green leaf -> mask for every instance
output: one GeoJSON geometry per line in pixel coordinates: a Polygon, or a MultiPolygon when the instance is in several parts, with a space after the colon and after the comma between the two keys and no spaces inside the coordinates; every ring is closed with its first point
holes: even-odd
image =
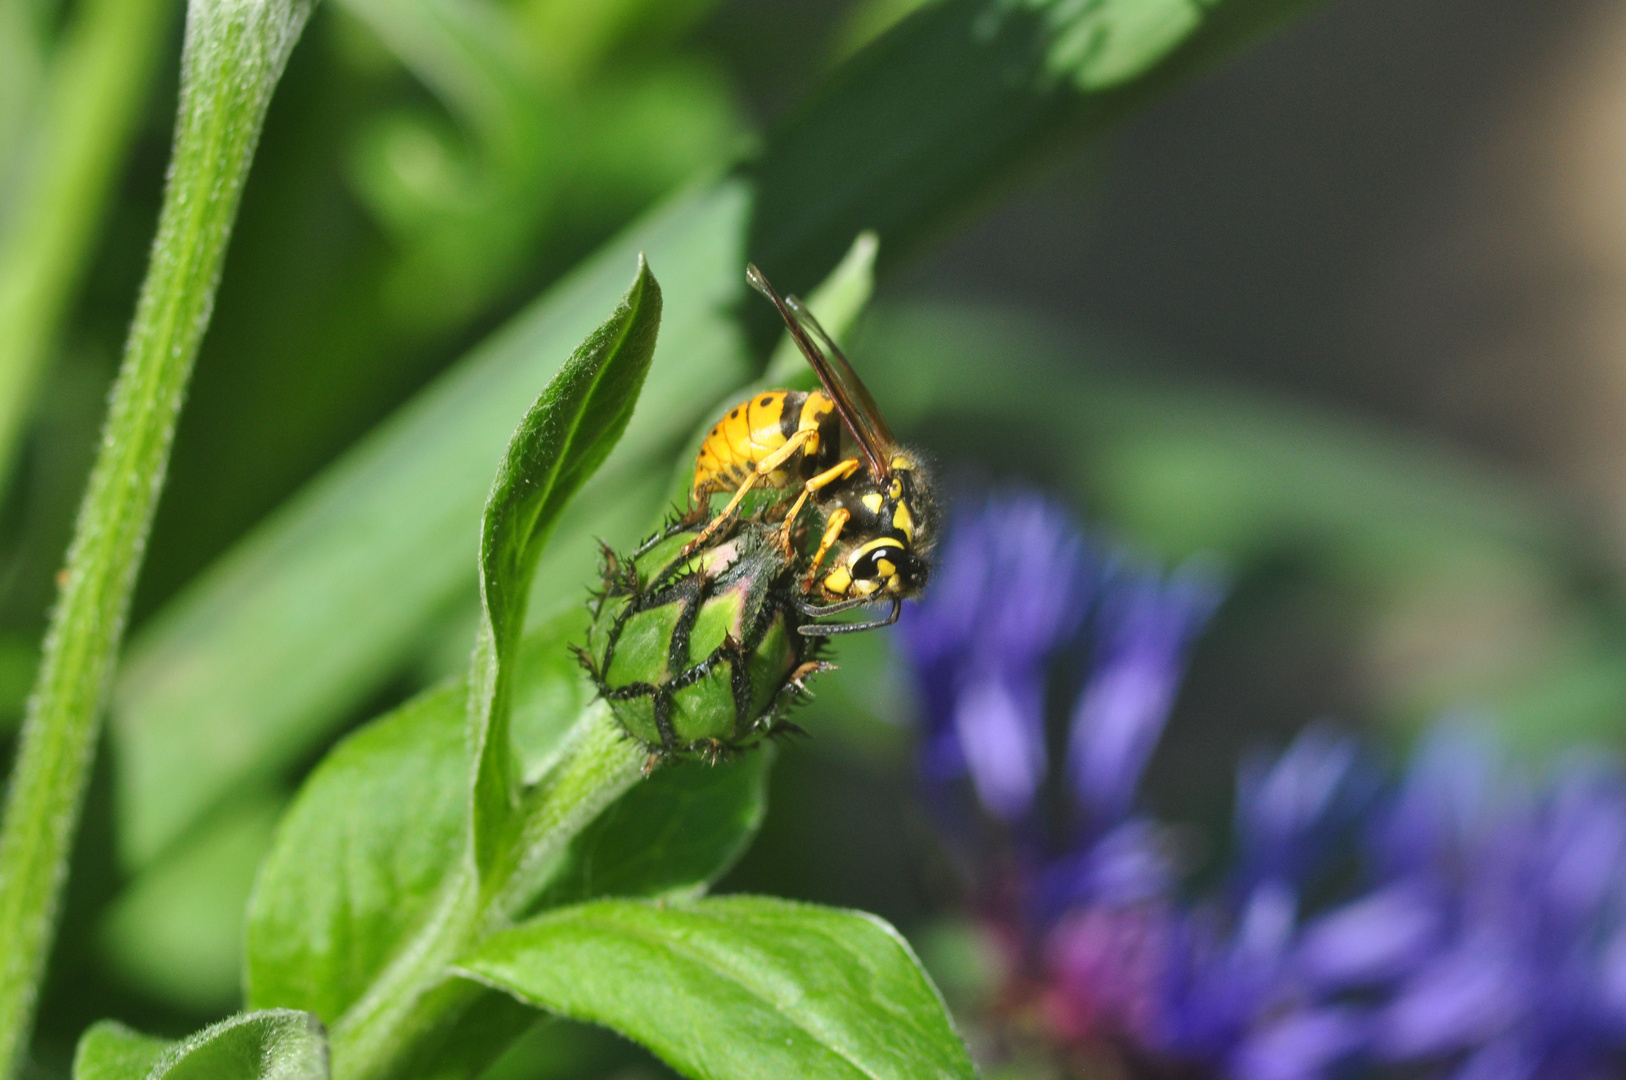
{"type": "MultiPolygon", "coordinates": [[[[428,691],[349,736],[312,773],[281,821],[248,903],[245,974],[250,1006],[301,1008],[332,1024],[352,1005],[423,922],[436,893],[457,868],[467,847],[469,755],[466,740],[467,681],[459,679],[428,691]]],[[[586,620],[579,608],[528,634],[519,652],[520,670],[515,687],[514,740],[527,774],[538,773],[558,757],[559,743],[592,694],[565,645],[586,620]]]]}
{"type": "Polygon", "coordinates": [[[171,1042],[144,1036],[117,1023],[103,1022],[92,1026],[81,1038],[74,1060],[74,1080],[325,1080],[329,1075],[326,1036],[320,1023],[311,1015],[293,1010],[269,1010],[240,1014],[209,1027],[181,1041],[171,1042]]]}
{"type": "Polygon", "coordinates": [[[113,669],[192,366],[210,316],[228,241],[271,94],[309,13],[311,0],[193,0],[188,12],[173,151],[158,228],[99,447],[81,507],[22,733],[0,835],[0,1075],[10,1075],[27,1046],[37,996],[113,669]]]}
{"type": "Polygon", "coordinates": [[[690,760],[665,767],[624,795],[576,838],[570,849],[565,866],[536,906],[551,907],[607,896],[650,897],[694,896],[726,872],[748,847],[765,815],[771,748],[716,767],[690,760]]]}
{"type": "MultiPolygon", "coordinates": [[[[469,854],[469,749],[466,738],[466,682],[458,681],[429,692],[351,735],[314,771],[287,814],[261,870],[249,907],[246,964],[249,1002],[256,1007],[295,1007],[314,1012],[334,1028],[334,1058],[349,1075],[392,1075],[409,1065],[426,1076],[464,1076],[500,1050],[530,1022],[473,984],[446,977],[447,967],[481,929],[511,921],[493,901],[481,907],[469,854]]],[[[538,832],[524,834],[541,861],[535,885],[515,891],[513,903],[522,906],[566,866],[565,853],[573,837],[636,779],[643,753],[620,738],[601,707],[576,708],[589,697],[579,668],[556,662],[581,617],[573,612],[528,635],[518,654],[514,725],[525,774],[536,778],[538,832]],[[545,710],[567,707],[572,721],[545,710]]]]}
{"type": "Polygon", "coordinates": [[[662,308],[661,290],[640,256],[637,276],[615,311],[577,349],[545,389],[515,432],[498,472],[484,514],[480,552],[483,621],[479,631],[470,685],[469,734],[476,756],[472,821],[476,866],[484,877],[509,853],[520,788],[509,725],[515,658],[536,563],[565,504],[605,460],[628,424],[654,352],[662,308]]]}
{"type": "Polygon", "coordinates": [[[707,1080],[756,1080],[761,1077],[864,1078],[975,1077],[975,1070],[939,996],[903,939],[884,921],[859,913],[766,898],[734,897],[678,904],[602,900],[558,910],[493,936],[461,964],[473,976],[559,1014],[608,1026],[643,1044],[684,1075],[707,1080]]]}
{"type": "Polygon", "coordinates": [[[171,1047],[149,1072],[147,1080],[326,1080],[329,1074],[326,1036],[321,1024],[312,1015],[294,1010],[268,1010],[237,1015],[207,1028],[171,1047]]]}
{"type": "MultiPolygon", "coordinates": [[[[335,1025],[419,942],[433,940],[436,925],[456,923],[473,903],[466,884],[469,757],[465,736],[467,683],[460,680],[429,692],[363,728],[334,750],[310,777],[286,816],[263,866],[249,905],[245,966],[250,1006],[302,1008],[335,1025]]],[[[466,1018],[429,1035],[413,1055],[416,1075],[441,1078],[472,1077],[530,1025],[534,1017],[488,995],[465,995],[457,1010],[466,1018]]]]}
{"type": "Polygon", "coordinates": [[[145,1035],[115,1021],[101,1021],[91,1026],[80,1038],[73,1061],[73,1080],[142,1080],[172,1045],[171,1041],[145,1035]]]}
{"type": "Polygon", "coordinates": [[[1203,19],[1204,4],[1196,0],[1112,0],[1090,5],[1057,4],[1051,0],[1028,0],[1022,5],[1039,13],[1052,34],[1045,53],[1045,70],[1049,75],[1070,80],[1080,91],[1100,90],[1122,84],[1144,73],[1187,38],[1203,19]]]}
{"type": "MultiPolygon", "coordinates": [[[[626,737],[601,701],[587,708],[562,740],[554,764],[527,791],[510,855],[497,872],[481,880],[468,853],[437,887],[431,911],[391,953],[365,991],[333,1026],[333,1056],[341,1073],[353,1080],[378,1080],[396,1075],[458,1038],[457,1026],[479,1005],[480,986],[455,977],[450,965],[484,935],[510,923],[545,888],[562,863],[571,841],[612,803],[638,781],[645,751],[626,737]]],[[[467,774],[460,789],[467,800],[467,774]]],[[[463,830],[466,846],[471,832],[463,830]]]]}
{"type": "Polygon", "coordinates": [[[309,778],[279,826],[273,848],[264,861],[249,905],[246,953],[247,1000],[251,1007],[302,1008],[332,1025],[357,1001],[408,939],[436,910],[438,896],[467,848],[468,751],[465,742],[466,684],[460,681],[430,691],[350,736],[330,753],[309,778]]]}

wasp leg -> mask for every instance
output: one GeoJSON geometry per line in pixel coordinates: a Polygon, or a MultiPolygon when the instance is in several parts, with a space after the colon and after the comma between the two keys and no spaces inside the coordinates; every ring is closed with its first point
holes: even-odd
{"type": "Polygon", "coordinates": [[[859,459],[849,458],[806,481],[802,492],[793,504],[782,525],[779,536],[779,546],[788,558],[792,556],[791,535],[797,516],[811,495],[834,482],[851,476],[859,467],[859,459]]]}
{"type": "Polygon", "coordinates": [[[855,597],[828,604],[815,604],[801,598],[794,598],[792,602],[798,612],[810,618],[820,618],[849,611],[861,606],[871,605],[885,599],[883,596],[869,596],[867,597],[855,597]]]}
{"type": "Polygon", "coordinates": [[[897,622],[901,612],[901,599],[893,598],[891,611],[885,619],[864,622],[844,623],[818,623],[799,626],[797,631],[805,636],[819,637],[859,632],[891,625],[897,622]]]}
{"type": "Polygon", "coordinates": [[[844,526],[851,517],[851,512],[843,508],[838,508],[831,513],[827,527],[813,556],[808,569],[803,579],[801,588],[804,593],[810,591],[814,580],[822,562],[828,552],[838,539],[844,526]]]}
{"type": "Polygon", "coordinates": [[[818,434],[816,427],[800,428],[782,445],[759,462],[754,472],[746,477],[722,512],[716,516],[698,536],[686,544],[679,556],[685,556],[698,549],[732,516],[747,493],[761,480],[776,470],[809,440],[818,434]]]}

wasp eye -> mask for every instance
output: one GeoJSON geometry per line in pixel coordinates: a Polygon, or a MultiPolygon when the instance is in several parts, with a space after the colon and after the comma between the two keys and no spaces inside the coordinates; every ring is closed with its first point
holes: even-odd
{"type": "Polygon", "coordinates": [[[851,574],[855,580],[886,580],[896,577],[902,564],[909,558],[901,545],[883,544],[863,552],[851,565],[851,574]]]}

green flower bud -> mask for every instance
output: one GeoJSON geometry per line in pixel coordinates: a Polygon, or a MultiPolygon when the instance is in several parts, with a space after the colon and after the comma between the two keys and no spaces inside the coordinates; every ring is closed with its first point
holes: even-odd
{"type": "Polygon", "coordinates": [[[682,550],[695,531],[674,526],[626,558],[606,551],[602,590],[581,659],[622,727],[658,756],[693,753],[712,759],[756,744],[765,735],[797,730],[779,715],[789,696],[802,689],[802,679],[825,667],[811,657],[823,640],[797,632],[806,620],[793,604],[794,569],[773,540],[777,528],[747,521],[726,540],[683,557],[682,550]]]}

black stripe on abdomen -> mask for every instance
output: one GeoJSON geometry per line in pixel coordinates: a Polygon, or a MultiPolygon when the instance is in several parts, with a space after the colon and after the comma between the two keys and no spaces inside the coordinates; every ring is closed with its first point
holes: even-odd
{"type": "Polygon", "coordinates": [[[789,391],[784,392],[779,426],[782,438],[788,441],[799,428],[802,410],[807,396],[806,392],[789,391]]]}

